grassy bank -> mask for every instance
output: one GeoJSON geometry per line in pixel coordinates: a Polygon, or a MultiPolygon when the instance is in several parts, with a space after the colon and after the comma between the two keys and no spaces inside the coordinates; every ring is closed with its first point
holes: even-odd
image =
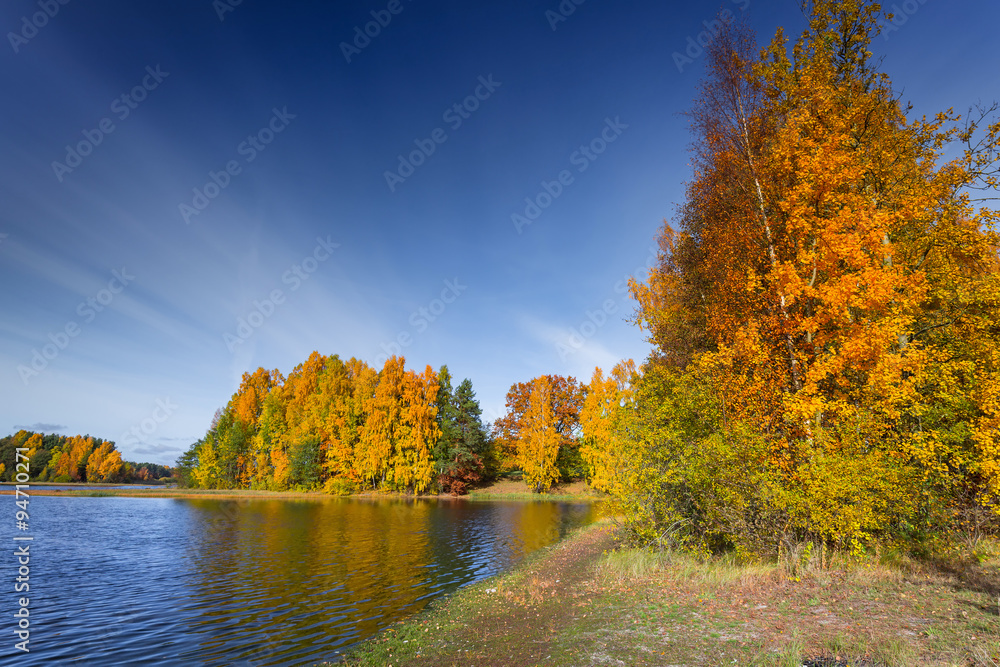
{"type": "MultiPolygon", "coordinates": [[[[47,488],[40,484],[30,483],[28,493],[32,496],[108,497],[184,498],[217,498],[221,499],[238,498],[278,498],[331,497],[323,492],[305,492],[287,491],[281,492],[253,490],[221,490],[174,488],[118,488],[114,489],[96,488],[81,484],[74,488],[63,490],[47,488]]],[[[0,495],[14,495],[13,487],[0,487],[0,495]]],[[[69,486],[67,483],[59,486],[69,486]]]]}
{"type": "Polygon", "coordinates": [[[523,481],[505,480],[498,480],[486,486],[469,491],[468,498],[474,500],[535,500],[592,501],[607,498],[604,494],[594,491],[583,481],[579,481],[557,485],[548,492],[540,494],[533,493],[523,481]]]}
{"type": "Polygon", "coordinates": [[[351,666],[552,665],[683,665],[840,666],[887,665],[993,666],[1000,664],[1000,573],[996,563],[930,566],[903,560],[892,567],[871,562],[795,573],[776,565],[742,565],[720,558],[705,563],[683,555],[613,550],[612,525],[601,522],[541,552],[513,572],[464,589],[361,645],[346,661],[351,666]]]}
{"type": "MultiPolygon", "coordinates": [[[[29,493],[33,495],[100,497],[201,498],[328,498],[332,496],[321,491],[274,491],[231,489],[219,490],[179,488],[93,488],[107,485],[78,485],[60,484],[51,486],[73,486],[74,488],[63,490],[48,488],[48,483],[30,483],[29,493]]],[[[542,494],[532,493],[522,481],[500,480],[469,492],[464,498],[472,500],[539,500],[590,501],[602,499],[603,495],[593,491],[582,481],[565,484],[553,488],[551,492],[542,494]]],[[[413,498],[414,496],[400,493],[364,492],[352,496],[357,497],[413,498]]],[[[0,487],[0,495],[13,495],[14,486],[0,487]]],[[[455,498],[447,494],[418,496],[425,498],[455,498]]]]}

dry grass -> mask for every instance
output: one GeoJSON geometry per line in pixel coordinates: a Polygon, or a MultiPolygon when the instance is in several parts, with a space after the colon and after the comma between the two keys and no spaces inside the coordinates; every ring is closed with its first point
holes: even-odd
{"type": "Polygon", "coordinates": [[[493,500],[594,500],[605,498],[605,494],[600,493],[590,488],[584,480],[556,485],[548,493],[536,494],[522,481],[503,479],[491,483],[483,487],[472,490],[468,495],[469,499],[478,500],[488,499],[493,500]]]}
{"type": "Polygon", "coordinates": [[[534,665],[709,665],[901,667],[1000,667],[1000,568],[997,563],[963,562],[946,567],[896,557],[890,562],[880,556],[860,561],[838,554],[824,554],[822,561],[802,560],[793,570],[788,563],[755,564],[724,557],[701,559],[686,553],[614,548],[610,525],[588,528],[547,551],[512,574],[466,589],[446,602],[366,644],[348,662],[353,665],[501,665],[511,667],[534,665]]]}
{"type": "Polygon", "coordinates": [[[742,563],[734,558],[720,557],[708,559],[701,559],[683,552],[669,551],[655,551],[644,549],[619,549],[606,554],[597,565],[598,577],[605,582],[634,582],[656,575],[670,583],[714,587],[724,585],[735,585],[746,590],[776,582],[781,578],[782,570],[778,565],[763,563],[742,563]]]}
{"type": "Polygon", "coordinates": [[[669,556],[648,550],[636,549],[617,550],[607,554],[597,565],[598,576],[605,582],[617,582],[634,581],[646,577],[655,572],[659,572],[669,561],[669,556]]]}

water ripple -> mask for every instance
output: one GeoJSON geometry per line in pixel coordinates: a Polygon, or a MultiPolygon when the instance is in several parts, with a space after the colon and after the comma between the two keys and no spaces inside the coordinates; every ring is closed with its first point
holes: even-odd
{"type": "MultiPolygon", "coordinates": [[[[346,649],[395,621],[423,608],[431,599],[511,567],[529,553],[558,539],[568,530],[593,520],[597,509],[589,505],[542,502],[527,503],[332,499],[314,500],[248,500],[38,497],[32,499],[35,540],[31,547],[31,653],[18,655],[18,665],[72,664],[77,665],[291,665],[338,659],[346,649]]],[[[9,619],[16,599],[0,595],[0,614],[9,619]]],[[[9,550],[2,563],[7,573],[17,568],[9,550]]]]}

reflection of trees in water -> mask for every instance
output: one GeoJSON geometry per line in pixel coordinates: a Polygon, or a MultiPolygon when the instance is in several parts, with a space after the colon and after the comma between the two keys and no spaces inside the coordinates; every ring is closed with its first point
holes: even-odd
{"type": "Polygon", "coordinates": [[[450,589],[503,571],[536,549],[549,545],[561,538],[568,529],[593,521],[594,506],[543,501],[531,502],[473,502],[458,500],[442,503],[431,519],[432,543],[436,556],[435,586],[450,589]]]}
{"type": "Polygon", "coordinates": [[[568,525],[587,523],[590,510],[552,502],[482,503],[460,501],[331,498],[319,500],[185,500],[193,513],[189,531],[194,608],[187,626],[200,635],[195,652],[200,660],[237,656],[254,664],[266,664],[282,659],[325,656],[374,633],[389,624],[422,608],[429,598],[504,569],[536,549],[558,540],[568,525]]]}
{"type": "Polygon", "coordinates": [[[250,500],[241,502],[204,500],[190,501],[204,516],[191,553],[196,558],[195,593],[200,602],[194,626],[200,632],[213,635],[201,645],[206,650],[221,649],[226,643],[249,639],[258,643],[268,635],[279,654],[297,644],[290,638],[306,636],[319,631],[330,634],[330,645],[345,644],[372,633],[396,619],[415,611],[414,606],[428,590],[422,575],[434,556],[429,552],[426,526],[430,509],[429,502],[365,501],[331,499],[318,501],[250,500]]]}

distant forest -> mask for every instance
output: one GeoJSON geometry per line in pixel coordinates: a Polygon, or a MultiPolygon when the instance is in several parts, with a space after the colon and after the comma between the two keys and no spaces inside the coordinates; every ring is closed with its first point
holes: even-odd
{"type": "Polygon", "coordinates": [[[590,386],[571,377],[545,376],[514,384],[507,393],[507,414],[491,425],[484,424],[470,379],[454,386],[448,367],[407,370],[402,356],[389,358],[380,371],[357,359],[344,360],[315,352],[288,375],[262,368],[244,375],[239,389],[216,415],[207,433],[178,460],[177,475],[180,485],[213,489],[322,490],[339,495],[370,490],[393,492],[458,494],[507,472],[522,477],[532,491],[544,492],[560,481],[585,478],[596,488],[606,488],[606,438],[596,437],[605,431],[606,402],[619,398],[606,385],[620,386],[635,369],[631,362],[621,365],[606,381],[598,368],[590,386]]]}
{"type": "Polygon", "coordinates": [[[428,366],[422,373],[405,369],[403,358],[389,358],[381,372],[354,358],[345,362],[335,355],[327,357],[315,352],[286,378],[277,370],[260,369],[244,375],[239,389],[217,414],[206,435],[178,460],[177,474],[182,485],[209,488],[300,489],[322,489],[337,494],[373,489],[419,493],[438,491],[460,493],[496,471],[492,442],[480,418],[481,412],[469,379],[454,388],[446,366],[435,372],[428,366]]]}
{"type": "Polygon", "coordinates": [[[0,439],[0,481],[11,482],[16,480],[16,448],[27,448],[29,479],[36,482],[78,483],[127,483],[164,481],[174,476],[171,467],[150,463],[138,463],[123,461],[113,442],[89,436],[64,436],[53,434],[43,434],[22,430],[17,433],[0,439]]]}

